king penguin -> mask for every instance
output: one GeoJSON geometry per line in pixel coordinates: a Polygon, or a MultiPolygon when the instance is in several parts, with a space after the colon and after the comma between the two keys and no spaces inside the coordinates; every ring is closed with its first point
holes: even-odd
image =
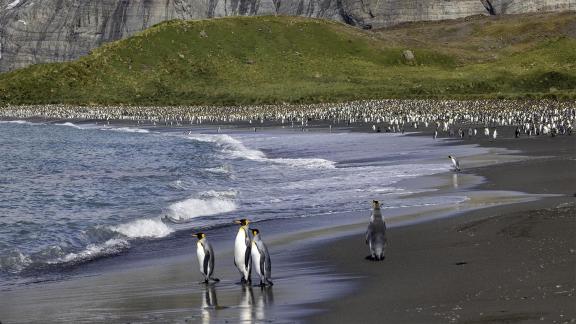
{"type": "Polygon", "coordinates": [[[452,162],[454,169],[459,172],[460,171],[461,171],[460,165],[458,160],[454,157],[450,155],[447,157],[450,158],[452,162]]]}
{"type": "Polygon", "coordinates": [[[251,283],[251,242],[248,230],[249,221],[246,219],[242,219],[234,222],[241,225],[236,236],[235,242],[234,255],[234,263],[237,268],[242,276],[241,283],[251,283]]]}
{"type": "Polygon", "coordinates": [[[198,238],[197,245],[197,254],[200,270],[204,277],[204,283],[209,283],[210,280],[217,282],[221,280],[212,277],[214,269],[214,253],[211,244],[207,241],[205,233],[198,233],[194,235],[198,238]]]}
{"type": "Polygon", "coordinates": [[[373,261],[379,261],[384,260],[385,256],[385,249],[387,245],[386,226],[381,213],[379,201],[373,200],[373,210],[370,218],[370,222],[367,229],[366,234],[366,243],[369,247],[370,255],[365,258],[373,261]]]}
{"type": "Polygon", "coordinates": [[[272,286],[273,284],[271,280],[271,262],[269,253],[267,248],[265,244],[261,239],[258,229],[252,229],[253,238],[252,241],[251,253],[253,262],[257,272],[260,277],[260,287],[268,286],[272,286]]]}

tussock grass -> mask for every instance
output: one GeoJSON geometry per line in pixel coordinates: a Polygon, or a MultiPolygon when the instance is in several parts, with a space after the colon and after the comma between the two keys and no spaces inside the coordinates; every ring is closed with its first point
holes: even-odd
{"type": "Polygon", "coordinates": [[[572,13],[516,16],[500,18],[482,17],[454,21],[410,24],[389,30],[363,31],[335,22],[297,17],[239,17],[192,21],[175,20],[162,23],[127,39],[107,44],[78,60],[66,63],[42,64],[0,75],[0,104],[36,104],[49,103],[94,104],[180,105],[195,104],[240,104],[318,102],[378,98],[504,98],[535,97],[576,98],[576,41],[574,34],[576,15],[572,13]],[[415,62],[404,62],[401,52],[410,48],[415,54],[415,62]]]}

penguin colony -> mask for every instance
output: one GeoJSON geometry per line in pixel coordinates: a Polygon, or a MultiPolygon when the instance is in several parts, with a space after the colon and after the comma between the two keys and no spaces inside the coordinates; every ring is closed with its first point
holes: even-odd
{"type": "Polygon", "coordinates": [[[576,101],[537,100],[531,101],[509,100],[483,100],[465,101],[443,100],[396,100],[390,99],[327,104],[228,106],[224,107],[206,106],[179,106],[165,107],[143,106],[87,106],[83,107],[59,105],[7,106],[0,108],[0,118],[20,119],[35,118],[53,120],[72,119],[111,122],[127,122],[145,126],[180,126],[204,124],[227,124],[256,126],[265,123],[305,128],[312,122],[328,124],[329,127],[336,126],[369,125],[374,131],[401,132],[423,128],[434,128],[436,132],[450,136],[471,137],[479,133],[478,128],[484,128],[484,135],[495,140],[499,135],[495,127],[502,126],[518,127],[518,135],[571,135],[576,124],[576,101]]]}
{"type": "MultiPolygon", "coordinates": [[[[255,269],[260,278],[260,287],[272,286],[271,275],[271,261],[267,246],[262,239],[258,229],[249,229],[249,220],[245,219],[235,221],[235,223],[240,225],[235,241],[234,254],[234,263],[241,275],[240,283],[251,285],[251,268],[255,269]],[[253,233],[251,240],[249,232],[253,233]]],[[[197,233],[192,235],[197,237],[197,254],[200,271],[205,279],[201,282],[208,284],[210,281],[219,282],[219,279],[212,277],[214,269],[214,252],[212,247],[206,238],[206,233],[197,233]]]]}

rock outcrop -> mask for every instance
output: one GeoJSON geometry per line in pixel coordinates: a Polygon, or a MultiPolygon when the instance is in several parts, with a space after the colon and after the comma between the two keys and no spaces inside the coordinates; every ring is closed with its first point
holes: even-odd
{"type": "Polygon", "coordinates": [[[576,10],[576,0],[0,0],[0,73],[36,63],[57,62],[71,60],[86,54],[103,43],[124,38],[160,22],[172,19],[196,19],[243,15],[293,15],[333,19],[364,28],[383,27],[411,21],[454,19],[479,14],[512,14],[539,11],[553,11],[576,10]]]}

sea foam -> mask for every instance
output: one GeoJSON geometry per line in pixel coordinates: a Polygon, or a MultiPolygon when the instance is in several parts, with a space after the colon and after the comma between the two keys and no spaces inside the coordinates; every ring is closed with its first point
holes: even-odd
{"type": "Polygon", "coordinates": [[[49,264],[56,264],[79,263],[88,261],[103,257],[117,254],[126,249],[130,247],[129,242],[123,239],[110,239],[101,244],[92,244],[88,245],[85,249],[79,252],[75,253],[69,253],[62,257],[52,261],[46,262],[49,264]]]}
{"type": "Polygon", "coordinates": [[[114,226],[110,226],[109,229],[113,231],[121,234],[129,238],[161,238],[166,236],[173,232],[173,230],[161,221],[157,219],[140,219],[127,223],[114,226]]]}
{"type": "Polygon", "coordinates": [[[237,204],[233,200],[227,199],[213,198],[205,199],[192,198],[175,203],[169,206],[167,212],[167,216],[175,220],[188,220],[197,217],[214,215],[233,211],[237,209],[237,204]]]}
{"type": "Polygon", "coordinates": [[[242,142],[226,134],[213,135],[203,134],[188,135],[188,138],[198,141],[215,143],[221,147],[222,147],[224,153],[228,154],[232,158],[246,159],[261,162],[265,162],[284,165],[297,168],[318,169],[331,169],[335,168],[335,162],[329,160],[317,158],[268,158],[265,153],[259,150],[246,147],[242,142]]]}

